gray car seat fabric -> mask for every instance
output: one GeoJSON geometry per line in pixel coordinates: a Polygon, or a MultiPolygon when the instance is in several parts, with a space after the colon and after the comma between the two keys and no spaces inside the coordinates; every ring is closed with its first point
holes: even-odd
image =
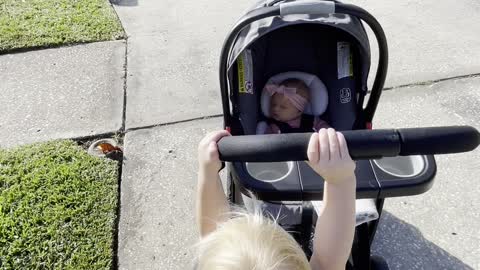
{"type": "Polygon", "coordinates": [[[238,88],[238,92],[234,91],[234,107],[237,111],[245,134],[255,134],[256,123],[262,119],[259,101],[262,90],[268,78],[280,73],[291,71],[299,71],[316,75],[327,87],[329,99],[329,106],[323,117],[331,126],[338,130],[351,130],[356,119],[357,101],[357,89],[361,86],[360,77],[356,75],[360,65],[356,61],[358,53],[355,41],[347,34],[336,31],[330,27],[321,25],[293,25],[276,30],[260,38],[239,56],[236,67],[230,73],[234,88],[238,88]]]}

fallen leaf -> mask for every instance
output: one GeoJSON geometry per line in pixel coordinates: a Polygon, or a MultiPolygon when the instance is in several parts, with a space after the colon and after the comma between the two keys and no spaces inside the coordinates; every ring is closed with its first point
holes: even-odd
{"type": "Polygon", "coordinates": [[[122,152],[121,148],[120,148],[109,143],[102,143],[97,146],[97,148],[98,148],[103,152],[101,153],[107,154],[114,151],[118,151],[122,152]]]}

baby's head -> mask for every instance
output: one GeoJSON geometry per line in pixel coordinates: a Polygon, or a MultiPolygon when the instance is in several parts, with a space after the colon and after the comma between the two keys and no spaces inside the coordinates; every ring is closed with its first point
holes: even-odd
{"type": "Polygon", "coordinates": [[[221,270],[249,270],[253,269],[266,270],[305,270],[310,269],[309,263],[304,253],[293,237],[272,220],[264,217],[260,214],[241,214],[237,217],[233,218],[222,224],[213,232],[203,239],[201,241],[198,246],[199,253],[197,270],[208,270],[212,269],[221,270]]]}
{"type": "Polygon", "coordinates": [[[282,87],[296,89],[295,94],[299,96],[300,100],[297,97],[294,102],[293,100],[285,94],[278,93],[274,93],[271,98],[270,105],[270,116],[274,119],[281,122],[285,122],[290,121],[297,118],[302,115],[305,106],[304,102],[305,101],[308,102],[310,97],[309,94],[309,89],[307,85],[301,80],[297,79],[288,79],[284,81],[278,86],[282,87]],[[301,101],[302,97],[304,101],[301,101]]]}

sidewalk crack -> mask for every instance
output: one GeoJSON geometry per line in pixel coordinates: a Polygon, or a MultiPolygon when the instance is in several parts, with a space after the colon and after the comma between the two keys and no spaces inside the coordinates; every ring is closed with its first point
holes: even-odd
{"type": "Polygon", "coordinates": [[[125,56],[123,70],[124,68],[123,85],[123,101],[122,120],[122,124],[120,130],[121,134],[125,131],[126,121],[126,116],[127,96],[127,89],[128,69],[128,37],[126,37],[125,42],[125,56]]]}
{"type": "Polygon", "coordinates": [[[382,91],[386,91],[395,90],[401,88],[416,86],[427,86],[435,84],[441,82],[450,80],[463,79],[473,78],[480,77],[480,73],[474,73],[472,74],[460,75],[438,79],[420,82],[418,82],[407,84],[389,87],[385,87],[382,91]]]}

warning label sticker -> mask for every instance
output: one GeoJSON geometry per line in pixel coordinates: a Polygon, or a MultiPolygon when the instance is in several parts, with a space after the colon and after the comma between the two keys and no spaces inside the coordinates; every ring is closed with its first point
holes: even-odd
{"type": "Polygon", "coordinates": [[[351,51],[350,44],[347,42],[338,42],[337,45],[337,71],[338,79],[344,78],[346,77],[353,76],[353,59],[351,51]]]}
{"type": "Polygon", "coordinates": [[[239,89],[239,93],[246,94],[253,94],[253,80],[252,63],[252,59],[251,52],[250,50],[246,50],[238,57],[237,62],[238,75],[239,89]]]}

